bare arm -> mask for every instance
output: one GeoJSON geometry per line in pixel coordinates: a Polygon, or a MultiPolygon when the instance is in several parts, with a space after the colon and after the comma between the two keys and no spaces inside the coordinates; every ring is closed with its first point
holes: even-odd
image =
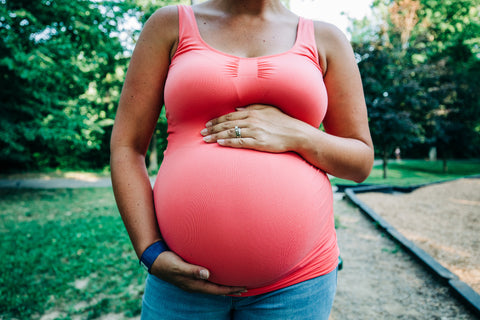
{"type": "Polygon", "coordinates": [[[119,104],[111,139],[111,166],[113,187],[118,207],[125,224],[135,250],[139,257],[150,244],[160,239],[160,235],[155,218],[152,191],[145,164],[145,155],[163,103],[163,88],[169,63],[169,49],[173,44],[172,39],[175,36],[167,33],[164,37],[154,37],[158,30],[170,30],[169,21],[170,14],[156,12],[146,24],[140,36],[130,62],[119,104]]]}
{"type": "MultiPolygon", "coordinates": [[[[113,189],[118,207],[136,253],[139,258],[146,248],[161,238],[155,214],[152,190],[145,164],[145,157],[163,102],[163,92],[171,55],[178,39],[178,17],[176,7],[167,7],[159,10],[149,19],[142,31],[131,59],[120,100],[111,139],[111,165],[113,189]]],[[[234,294],[244,291],[244,288],[220,286],[207,281],[209,274],[208,270],[200,266],[188,264],[173,252],[167,251],[160,254],[153,264],[151,270],[152,274],[185,290],[216,294],[234,294]]]]}
{"type": "Polygon", "coordinates": [[[317,44],[326,44],[320,48],[320,54],[326,58],[326,67],[324,81],[327,89],[329,102],[326,116],[323,122],[326,133],[319,131],[304,136],[297,145],[298,151],[307,161],[317,165],[325,171],[335,176],[360,182],[367,178],[373,165],[373,146],[369,132],[367,111],[360,74],[350,44],[343,34],[336,28],[330,25],[318,23],[316,27],[317,44]]]}
{"type": "Polygon", "coordinates": [[[318,23],[316,27],[317,44],[323,44],[319,51],[322,58],[320,64],[326,69],[324,80],[329,98],[328,110],[324,121],[325,133],[306,123],[288,116],[272,106],[260,105],[253,105],[235,112],[212,120],[202,132],[205,141],[209,143],[216,142],[224,146],[253,149],[270,152],[281,152],[292,151],[297,153],[313,165],[335,176],[360,182],[367,178],[373,165],[373,147],[368,126],[367,112],[365,103],[360,75],[349,43],[342,33],[334,27],[326,24],[318,23]],[[234,126],[241,128],[242,138],[236,139],[234,126]]]}

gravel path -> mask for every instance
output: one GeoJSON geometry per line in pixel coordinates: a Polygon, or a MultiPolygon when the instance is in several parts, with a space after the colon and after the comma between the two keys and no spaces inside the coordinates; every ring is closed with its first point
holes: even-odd
{"type": "Polygon", "coordinates": [[[335,213],[339,220],[340,227],[337,231],[337,235],[342,257],[344,261],[344,268],[339,273],[337,294],[330,320],[423,319],[455,320],[472,319],[478,318],[466,308],[453,296],[450,288],[440,283],[427,272],[415,259],[405,252],[392,240],[375,227],[373,223],[368,219],[355,207],[344,200],[336,200],[335,205],[335,213]]]}
{"type": "Polygon", "coordinates": [[[370,192],[356,195],[359,199],[379,214],[407,238],[423,250],[473,288],[476,292],[480,292],[480,179],[459,179],[453,181],[436,184],[420,188],[410,193],[396,195],[370,192]]]}

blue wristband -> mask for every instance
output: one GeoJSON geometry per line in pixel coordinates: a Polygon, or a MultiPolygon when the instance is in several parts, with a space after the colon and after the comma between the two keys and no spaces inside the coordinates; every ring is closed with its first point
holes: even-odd
{"type": "Polygon", "coordinates": [[[151,269],[152,266],[157,257],[163,252],[168,250],[168,248],[165,243],[166,242],[161,241],[157,241],[149,246],[143,253],[141,257],[139,262],[142,267],[150,273],[151,269]]]}

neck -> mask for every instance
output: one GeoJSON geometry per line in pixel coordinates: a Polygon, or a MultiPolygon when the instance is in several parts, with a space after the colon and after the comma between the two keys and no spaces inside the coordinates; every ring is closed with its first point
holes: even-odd
{"type": "Polygon", "coordinates": [[[213,0],[212,2],[216,3],[226,11],[232,14],[242,14],[261,15],[266,14],[270,12],[276,12],[281,11],[286,9],[283,5],[280,0],[213,0]]]}

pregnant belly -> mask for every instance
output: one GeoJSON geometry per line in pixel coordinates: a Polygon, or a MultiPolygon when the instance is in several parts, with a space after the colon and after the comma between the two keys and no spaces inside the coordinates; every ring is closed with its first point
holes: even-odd
{"type": "Polygon", "coordinates": [[[211,271],[211,281],[221,284],[246,286],[252,288],[264,286],[284,277],[322,241],[322,231],[331,219],[332,204],[330,183],[324,173],[311,166],[295,154],[274,154],[218,147],[214,148],[184,149],[166,155],[154,186],[154,197],[157,217],[162,235],[170,248],[188,262],[206,267],[211,271]]]}

